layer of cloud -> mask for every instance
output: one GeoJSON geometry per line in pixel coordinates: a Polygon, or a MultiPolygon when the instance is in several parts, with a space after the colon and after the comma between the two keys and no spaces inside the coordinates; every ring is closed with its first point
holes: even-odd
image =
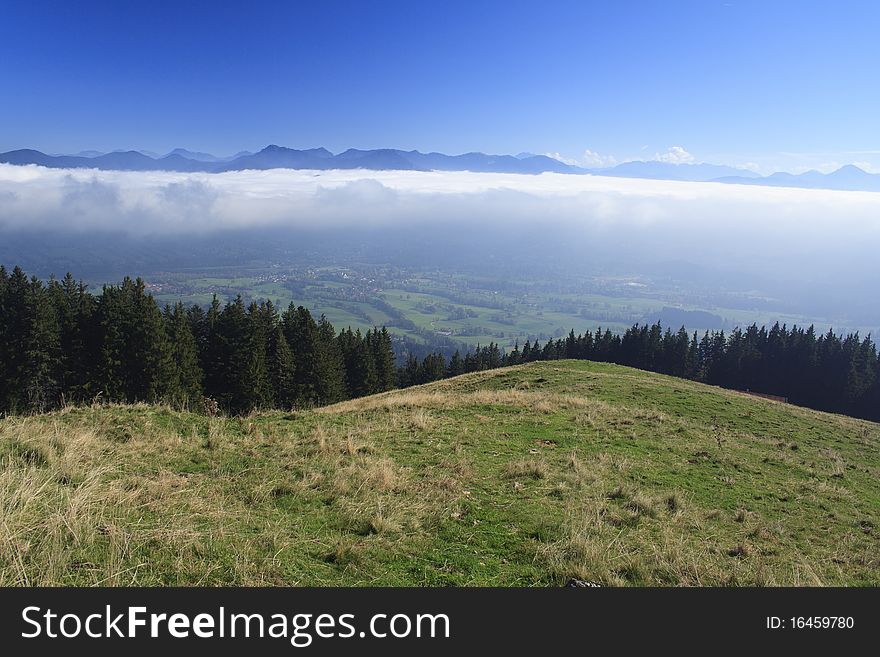
{"type": "Polygon", "coordinates": [[[768,267],[785,259],[832,252],[843,258],[850,250],[880,248],[880,194],[552,174],[534,175],[456,172],[369,171],[242,171],[223,174],[65,170],[0,165],[0,230],[109,231],[139,236],[201,234],[225,230],[271,227],[312,228],[390,226],[478,226],[503,232],[518,231],[525,227],[548,234],[559,231],[562,240],[612,238],[622,248],[635,243],[684,259],[750,258],[768,267]]]}

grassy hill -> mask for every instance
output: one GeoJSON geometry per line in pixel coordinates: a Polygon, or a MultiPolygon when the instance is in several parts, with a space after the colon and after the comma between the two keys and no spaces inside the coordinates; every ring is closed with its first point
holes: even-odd
{"type": "Polygon", "coordinates": [[[880,585],[880,425],[817,412],[619,366],[575,361],[557,361],[479,373],[310,411],[258,414],[245,418],[213,418],[146,405],[74,408],[41,416],[0,420],[0,585],[560,585],[572,578],[608,585],[880,585]]]}

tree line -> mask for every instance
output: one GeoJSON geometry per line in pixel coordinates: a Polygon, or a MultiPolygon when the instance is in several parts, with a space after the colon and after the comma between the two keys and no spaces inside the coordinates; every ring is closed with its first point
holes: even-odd
{"type": "Polygon", "coordinates": [[[70,275],[45,283],[16,267],[11,273],[0,265],[0,412],[42,412],[67,403],[114,402],[164,402],[198,411],[206,398],[228,413],[239,414],[262,408],[305,408],[468,373],[539,360],[580,359],[616,363],[729,388],[785,397],[794,404],[880,421],[880,359],[871,336],[819,334],[812,328],[779,326],[689,334],[683,327],[675,332],[658,324],[635,325],[621,334],[601,329],[541,343],[536,339],[505,353],[495,342],[447,358],[441,353],[429,353],[420,359],[410,352],[397,368],[390,333],[384,328],[337,332],[325,316],[315,320],[308,309],[291,305],[281,313],[270,301],[246,304],[240,296],[222,306],[216,296],[207,308],[177,304],[160,308],[140,278],[104,287],[97,296],[70,275]]]}
{"type": "Polygon", "coordinates": [[[207,309],[194,305],[186,308],[180,303],[160,308],[142,280],[126,278],[120,285],[107,285],[95,296],[71,276],[45,283],[17,267],[10,273],[0,265],[0,412],[43,412],[67,403],[116,402],[164,402],[198,411],[207,397],[226,412],[238,414],[261,408],[299,408],[326,404],[392,389],[397,375],[391,337],[386,328],[337,332],[325,317],[315,320],[307,308],[292,305],[281,313],[270,301],[245,304],[240,296],[222,306],[216,297],[207,309]]]}
{"type": "Polygon", "coordinates": [[[730,332],[716,331],[689,334],[683,327],[676,332],[656,324],[636,324],[622,334],[600,329],[577,336],[572,330],[566,338],[550,339],[543,345],[536,339],[503,354],[494,342],[463,355],[457,350],[448,361],[441,353],[430,354],[420,361],[410,356],[401,371],[400,382],[404,385],[420,384],[465,373],[540,360],[579,359],[614,363],[728,388],[783,397],[798,405],[880,421],[880,357],[871,336],[860,337],[858,332],[842,336],[831,331],[818,335],[813,326],[807,328],[775,324],[769,329],[753,324],[744,330],[737,328],[730,332]]]}

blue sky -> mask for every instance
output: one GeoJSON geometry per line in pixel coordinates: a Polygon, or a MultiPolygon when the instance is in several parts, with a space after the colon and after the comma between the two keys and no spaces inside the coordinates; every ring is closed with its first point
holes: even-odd
{"type": "Polygon", "coordinates": [[[662,157],[797,171],[852,162],[880,171],[880,50],[877,46],[880,3],[739,1],[659,2],[329,2],[61,2],[0,0],[0,151],[31,146],[51,153],[136,147],[162,153],[179,146],[223,155],[276,143],[294,147],[324,146],[330,149],[389,147],[450,152],[553,153],[584,164],[662,157]]]}

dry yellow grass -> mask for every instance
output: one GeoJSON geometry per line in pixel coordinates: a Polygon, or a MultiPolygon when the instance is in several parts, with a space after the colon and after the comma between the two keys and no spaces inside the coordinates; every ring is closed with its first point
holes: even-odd
{"type": "Polygon", "coordinates": [[[610,412],[612,408],[604,402],[577,395],[513,389],[503,390],[479,390],[471,392],[459,392],[414,388],[391,394],[387,393],[348,401],[317,409],[318,414],[340,414],[359,413],[378,410],[413,409],[413,418],[422,416],[426,409],[449,409],[474,406],[505,406],[545,414],[571,409],[578,410],[587,409],[597,415],[610,412]]]}
{"type": "MultiPolygon", "coordinates": [[[[283,562],[266,558],[266,540],[275,556],[302,544],[302,536],[287,535],[280,525],[266,524],[260,507],[274,507],[280,499],[321,496],[332,499],[347,532],[388,536],[417,529],[433,518],[449,514],[461,492],[465,468],[452,466],[438,478],[416,480],[389,457],[375,451],[369,437],[372,431],[389,431],[401,423],[427,425],[431,420],[427,413],[348,428],[314,423],[309,431],[282,437],[249,421],[210,419],[206,438],[161,427],[151,420],[152,409],[126,408],[138,415],[138,422],[108,421],[101,412],[97,423],[6,419],[0,426],[0,439],[11,448],[0,459],[0,585],[53,585],[72,583],[95,585],[196,584],[214,581],[252,585],[281,583],[283,562]],[[220,463],[207,472],[175,472],[194,450],[217,455],[220,463]],[[224,456],[255,455],[270,447],[280,458],[223,466],[224,456]],[[222,544],[233,557],[219,566],[214,556],[222,544]],[[227,430],[230,423],[238,427],[240,437],[231,441],[227,430]]],[[[348,540],[347,559],[361,547],[348,540]]]]}
{"type": "Polygon", "coordinates": [[[21,459],[4,459],[0,473],[0,580],[0,585],[50,585],[59,582],[85,546],[101,541],[107,542],[107,565],[93,583],[125,583],[119,564],[125,560],[129,537],[116,512],[119,505],[130,503],[134,495],[108,480],[115,464],[110,463],[99,465],[91,463],[97,434],[90,428],[67,432],[54,423],[42,435],[28,431],[26,422],[11,425],[10,437],[21,459]]]}

